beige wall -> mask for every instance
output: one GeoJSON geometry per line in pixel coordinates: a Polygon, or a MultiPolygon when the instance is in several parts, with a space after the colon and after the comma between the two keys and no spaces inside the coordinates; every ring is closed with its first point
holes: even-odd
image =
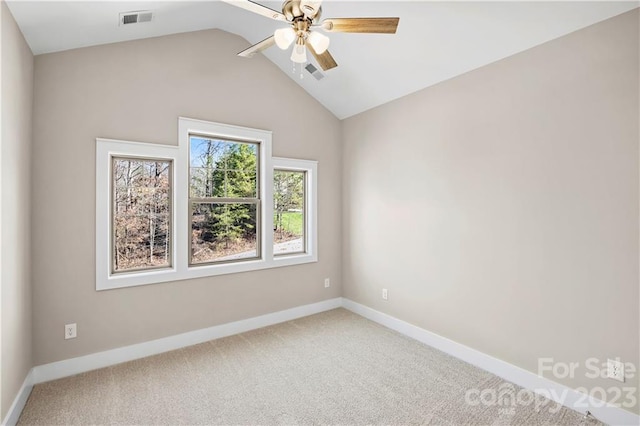
{"type": "Polygon", "coordinates": [[[35,62],[34,149],[33,162],[33,203],[34,361],[37,365],[128,345],[337,297],[341,294],[341,172],[341,123],[261,54],[250,60],[235,57],[248,43],[241,38],[218,30],[211,30],[88,48],[37,56],[35,62]],[[305,265],[100,292],[95,291],[95,196],[95,178],[95,137],[99,137],[177,145],[178,116],[201,119],[273,131],[273,154],[277,156],[319,160],[319,262],[305,265]],[[78,339],[63,340],[64,323],[78,323],[78,339]],[[324,289],[324,277],[332,278],[331,289],[324,289]]]}
{"type": "Polygon", "coordinates": [[[0,257],[1,271],[1,352],[0,387],[1,391],[0,418],[4,418],[32,365],[31,298],[30,218],[31,214],[30,192],[31,182],[31,143],[33,80],[33,56],[5,3],[1,1],[1,62],[2,66],[1,85],[1,119],[2,123],[0,163],[1,199],[0,203],[1,219],[0,226],[2,233],[0,257]]]}
{"type": "MultiPolygon", "coordinates": [[[[344,214],[343,276],[344,296],[536,373],[539,356],[584,365],[588,358],[618,357],[639,367],[639,154],[638,11],[632,11],[351,118],[344,122],[343,192],[344,214]],[[389,289],[389,301],[381,300],[381,288],[389,289]]],[[[609,379],[587,380],[581,368],[573,380],[547,376],[570,386],[611,387],[620,383],[609,379]]],[[[638,386],[638,375],[623,386],[638,386]]]]}

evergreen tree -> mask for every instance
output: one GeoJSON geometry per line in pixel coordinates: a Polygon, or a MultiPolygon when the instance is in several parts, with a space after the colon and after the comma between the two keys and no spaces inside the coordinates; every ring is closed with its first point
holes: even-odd
{"type": "MultiPolygon", "coordinates": [[[[256,180],[256,158],[255,145],[243,144],[228,144],[226,151],[216,160],[212,180],[212,196],[224,198],[255,198],[257,189],[256,180]]],[[[250,239],[254,237],[256,224],[254,204],[244,203],[227,203],[210,205],[207,226],[211,233],[216,245],[222,244],[228,249],[230,244],[241,238],[250,239]]]]}

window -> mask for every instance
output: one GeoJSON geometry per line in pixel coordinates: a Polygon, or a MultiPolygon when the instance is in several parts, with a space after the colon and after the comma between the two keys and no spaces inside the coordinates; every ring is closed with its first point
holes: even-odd
{"type": "Polygon", "coordinates": [[[279,267],[317,261],[317,165],[315,161],[275,158],[271,157],[271,132],[184,118],[180,118],[178,146],[97,139],[96,164],[96,290],[102,290],[279,267]]]}
{"type": "Polygon", "coordinates": [[[305,229],[306,216],[305,211],[306,171],[274,169],[274,219],[273,223],[274,233],[274,256],[306,252],[305,229]]]}
{"type": "Polygon", "coordinates": [[[171,161],[112,157],[112,189],[113,187],[111,226],[113,232],[111,252],[113,273],[135,270],[170,267],[172,260],[170,247],[171,241],[171,161]]]}
{"type": "Polygon", "coordinates": [[[214,138],[190,135],[190,199],[191,237],[190,260],[191,265],[260,258],[260,247],[259,216],[260,204],[258,180],[258,144],[223,140],[214,138]]]}

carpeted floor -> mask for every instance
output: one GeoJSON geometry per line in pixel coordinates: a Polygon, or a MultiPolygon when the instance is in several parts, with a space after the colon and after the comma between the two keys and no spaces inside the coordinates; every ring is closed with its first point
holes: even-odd
{"type": "Polygon", "coordinates": [[[21,425],[88,424],[144,424],[149,425],[208,424],[243,425],[302,424],[381,425],[427,424],[450,425],[475,424],[479,425],[528,424],[594,425],[577,413],[545,400],[522,405],[534,396],[488,373],[342,309],[328,312],[159,355],[35,386],[19,421],[21,425]],[[474,390],[471,399],[465,397],[467,390],[474,390]]]}

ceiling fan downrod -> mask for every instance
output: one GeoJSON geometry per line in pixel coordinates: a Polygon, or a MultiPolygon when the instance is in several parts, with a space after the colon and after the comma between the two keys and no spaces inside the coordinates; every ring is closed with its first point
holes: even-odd
{"type": "Polygon", "coordinates": [[[307,19],[310,25],[318,23],[322,12],[321,1],[305,0],[285,0],[282,7],[283,14],[290,22],[294,22],[299,19],[307,19]]]}

